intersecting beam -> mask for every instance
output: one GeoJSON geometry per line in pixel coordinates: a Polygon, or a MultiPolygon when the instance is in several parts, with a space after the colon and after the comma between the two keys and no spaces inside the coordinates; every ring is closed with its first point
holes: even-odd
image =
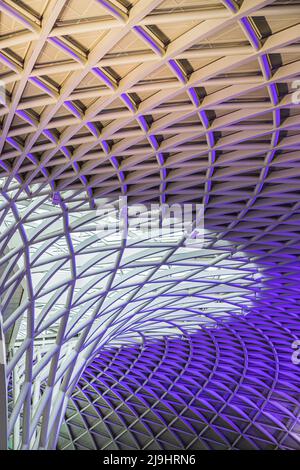
{"type": "Polygon", "coordinates": [[[7,428],[8,420],[8,411],[7,388],[6,365],[6,358],[5,337],[3,329],[3,321],[1,311],[0,314],[0,398],[1,396],[0,403],[0,449],[3,450],[7,449],[8,445],[8,432],[7,428]]]}

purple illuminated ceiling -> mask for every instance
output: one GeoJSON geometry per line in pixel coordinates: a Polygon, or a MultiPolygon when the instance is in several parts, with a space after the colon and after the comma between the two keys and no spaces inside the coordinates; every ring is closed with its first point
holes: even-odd
{"type": "Polygon", "coordinates": [[[300,105],[300,2],[274,0],[90,0],[0,0],[0,291],[1,297],[0,356],[6,358],[0,368],[0,447],[23,448],[169,449],[180,448],[269,449],[300,449],[299,390],[300,366],[293,355],[300,339],[299,319],[300,177],[300,105]],[[102,238],[97,235],[97,207],[121,195],[128,197],[128,203],[203,203],[206,238],[203,250],[182,254],[182,240],[142,240],[134,247],[118,238],[118,234],[102,238]]]}

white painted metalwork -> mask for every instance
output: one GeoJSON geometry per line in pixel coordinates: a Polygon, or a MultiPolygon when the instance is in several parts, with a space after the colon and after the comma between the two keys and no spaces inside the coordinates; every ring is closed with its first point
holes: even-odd
{"type": "Polygon", "coordinates": [[[13,382],[13,394],[7,434],[14,433],[15,447],[30,448],[50,448],[54,446],[68,398],[85,366],[90,362],[99,348],[119,346],[142,341],[144,337],[160,338],[166,336],[171,337],[191,333],[204,326],[214,327],[220,321],[227,321],[233,316],[246,314],[259,289],[256,266],[241,252],[233,252],[230,243],[218,239],[215,233],[207,232],[203,246],[185,246],[182,233],[154,235],[147,238],[124,237],[114,228],[99,236],[98,225],[102,212],[90,208],[90,203],[82,193],[66,192],[61,194],[58,204],[54,205],[48,193],[41,191],[39,196],[29,198],[25,193],[20,195],[17,187],[1,194],[0,218],[1,222],[1,301],[8,354],[7,375],[13,382]],[[15,429],[23,429],[20,437],[15,429]]]}
{"type": "MultiPolygon", "coordinates": [[[[274,294],[262,302],[266,311],[282,311],[285,293],[293,317],[298,311],[297,269],[294,265],[299,241],[299,133],[300,119],[296,79],[299,75],[300,8],[298,3],[272,0],[170,0],[0,0],[0,80],[6,91],[6,99],[1,99],[0,177],[2,182],[0,210],[0,245],[1,307],[7,350],[6,372],[10,391],[8,430],[2,426],[1,446],[9,434],[15,448],[54,448],[68,398],[82,370],[99,347],[116,346],[142,340],[145,335],[156,337],[191,332],[238,314],[242,318],[259,291],[259,281],[255,276],[256,265],[262,263],[274,294]],[[208,240],[203,250],[188,253],[183,251],[183,240],[143,240],[133,247],[115,237],[99,239],[95,232],[97,198],[120,196],[128,196],[129,202],[195,202],[204,204],[208,240]]],[[[0,377],[2,391],[6,381],[3,367],[0,377]]]]}

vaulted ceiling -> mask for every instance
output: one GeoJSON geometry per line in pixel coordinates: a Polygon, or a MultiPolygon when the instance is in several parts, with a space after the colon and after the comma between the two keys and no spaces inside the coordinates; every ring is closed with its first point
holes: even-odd
{"type": "Polygon", "coordinates": [[[69,354],[68,321],[75,327],[76,357],[82,355],[86,364],[85,340],[92,355],[97,354],[97,338],[86,336],[92,325],[87,306],[113,307],[109,312],[125,312],[125,320],[131,317],[125,301],[137,302],[142,294],[147,301],[141,310],[154,321],[148,326],[141,321],[129,323],[130,328],[108,338],[106,346],[115,347],[88,366],[70,401],[59,441],[59,448],[160,448],[192,446],[236,448],[299,448],[298,368],[291,363],[292,343],[299,335],[300,166],[299,161],[300,131],[300,1],[243,0],[0,0],[0,184],[1,188],[0,227],[0,286],[5,334],[12,351],[8,361],[9,374],[15,370],[28,389],[17,395],[10,377],[8,434],[14,432],[14,447],[54,447],[58,429],[52,440],[48,432],[60,412],[55,396],[47,403],[42,397],[46,386],[49,396],[60,382],[69,393],[73,384],[73,358],[69,354]],[[204,252],[182,256],[180,243],[163,240],[161,248],[149,239],[135,247],[100,239],[90,232],[103,198],[114,198],[127,195],[129,202],[196,203],[204,204],[204,221],[208,236],[204,252]],[[174,347],[181,351],[177,382],[166,381],[166,372],[174,363],[174,347]],[[190,376],[200,371],[206,393],[199,397],[190,376]],[[167,332],[163,321],[166,317],[185,333],[180,338],[172,339],[174,324],[167,332]],[[148,335],[157,339],[144,345],[115,349],[148,335]],[[31,407],[38,412],[24,423],[22,436],[15,430],[31,407]],[[135,374],[148,358],[148,372],[138,378],[135,374]],[[219,305],[218,288],[230,306],[219,305]],[[161,313],[152,301],[161,297],[161,313]],[[107,276],[105,288],[98,281],[100,275],[107,276]],[[189,296],[190,283],[195,281],[196,291],[189,296]],[[154,398],[158,400],[158,411],[151,409],[154,398]],[[38,385],[30,386],[32,377],[38,377],[38,385]],[[204,358],[198,356],[199,347],[204,347],[204,358]],[[45,415],[40,436],[36,431],[45,415]],[[66,381],[61,370],[70,369],[66,381]],[[86,323],[75,322],[82,314],[86,323]],[[197,420],[188,413],[192,406],[197,420]],[[42,341],[46,355],[38,349],[42,341]],[[137,369],[127,366],[132,359],[137,369]],[[149,409],[144,418],[142,407],[149,409]]]}
{"type": "Polygon", "coordinates": [[[163,201],[197,200],[213,206],[221,202],[237,207],[242,202],[260,209],[283,192],[287,202],[294,196],[299,180],[299,170],[296,162],[299,145],[299,107],[293,107],[293,84],[299,69],[300,5],[297,1],[251,0],[240,1],[176,0],[86,0],[34,0],[21,2],[2,0],[0,4],[1,19],[0,40],[0,76],[6,92],[0,111],[1,121],[1,174],[17,178],[24,187],[33,183],[49,183],[53,191],[82,188],[93,196],[122,193],[136,200],[148,200],[159,197],[163,201]]]}

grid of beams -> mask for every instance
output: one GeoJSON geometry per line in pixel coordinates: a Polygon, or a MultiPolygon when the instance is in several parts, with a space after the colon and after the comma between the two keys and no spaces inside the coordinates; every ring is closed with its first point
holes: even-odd
{"type": "Polygon", "coordinates": [[[183,0],[150,0],[128,1],[89,0],[83,5],[80,0],[18,2],[2,0],[0,4],[2,31],[0,35],[2,78],[7,90],[7,99],[0,111],[2,121],[1,158],[2,176],[17,177],[25,189],[32,182],[50,184],[54,190],[83,188],[91,195],[122,193],[137,200],[148,200],[159,196],[162,201],[202,200],[206,204],[217,195],[239,192],[247,202],[259,199],[265,191],[296,183],[299,177],[294,152],[299,146],[299,109],[292,109],[292,83],[299,71],[300,5],[296,2],[256,0],[212,2],[183,0]]]}
{"type": "Polygon", "coordinates": [[[58,449],[80,449],[127,450],[137,449],[156,450],[196,449],[203,450],[255,450],[300,449],[299,404],[299,366],[291,364],[291,351],[288,346],[296,332],[300,335],[300,325],[296,318],[289,318],[289,330],[285,326],[284,316],[276,314],[271,317],[255,315],[237,319],[216,329],[204,329],[197,334],[179,339],[166,339],[155,342],[146,341],[143,346],[101,352],[83,374],[69,402],[58,445],[58,449]]]}
{"type": "Polygon", "coordinates": [[[26,192],[20,195],[18,185],[1,191],[0,232],[1,275],[0,280],[1,307],[8,360],[6,365],[7,381],[11,386],[7,435],[13,437],[13,448],[50,448],[54,446],[68,397],[86,365],[93,357],[99,347],[109,347],[143,341],[145,337],[180,336],[206,326],[215,327],[219,321],[228,321],[233,316],[246,314],[260,292],[261,276],[257,277],[258,268],[240,250],[236,251],[227,240],[219,240],[216,233],[207,232],[202,246],[186,246],[182,232],[171,234],[148,234],[146,238],[122,237],[117,226],[99,233],[99,221],[108,220],[105,212],[90,208],[89,202],[83,193],[68,192],[62,193],[55,206],[48,192],[40,191],[39,196],[28,198],[26,192]]]}
{"type": "MultiPolygon", "coordinates": [[[[264,392],[251,371],[244,369],[227,383],[221,370],[219,380],[231,389],[232,401],[245,395],[244,382],[249,380],[258,401],[252,401],[255,417],[248,411],[248,424],[242,429],[227,410],[229,400],[205,398],[214,411],[213,426],[207,410],[205,430],[186,429],[187,445],[210,447],[294,448],[299,442],[295,421],[298,414],[295,371],[288,357],[291,341],[299,336],[299,196],[299,106],[295,105],[295,81],[299,73],[300,3],[269,0],[196,0],[23,0],[0,0],[0,79],[2,88],[0,110],[1,245],[0,286],[3,327],[8,353],[7,366],[9,417],[7,430],[2,427],[1,442],[9,435],[15,448],[54,448],[68,398],[78,377],[99,346],[115,347],[157,336],[180,334],[183,338],[157,341],[152,356],[162,374],[174,357],[160,352],[167,345],[177,344],[184,356],[188,344],[191,361],[200,342],[208,337],[223,345],[222,334],[243,363],[255,361],[252,349],[271,362],[257,379],[264,384],[264,392]],[[206,251],[182,256],[182,242],[145,241],[130,252],[126,244],[101,241],[94,233],[97,198],[126,195],[129,202],[203,202],[208,239],[206,251]],[[280,405],[282,414],[266,424],[272,393],[280,405]],[[207,329],[194,337],[194,329],[218,326],[222,319],[222,329],[207,329]],[[239,334],[238,347],[230,335],[239,334]],[[258,331],[262,336],[259,344],[254,340],[258,331]],[[125,303],[135,312],[131,319],[125,303]]],[[[124,438],[114,431],[119,422],[127,424],[112,400],[116,392],[122,404],[124,385],[133,401],[133,374],[126,383],[118,371],[129,353],[143,357],[147,345],[108,353],[87,370],[70,403],[59,446],[103,448],[110,445],[136,447],[178,445],[180,416],[174,430],[161,417],[155,418],[158,434],[139,413],[128,413],[128,423],[134,423],[124,438]],[[109,417],[107,423],[89,394],[83,397],[95,384],[108,398],[109,417]],[[117,360],[108,382],[103,370],[96,374],[94,368],[107,365],[115,352],[117,360]],[[148,430],[142,439],[139,426],[146,426],[148,430]],[[92,412],[93,425],[84,410],[92,412]],[[117,435],[114,445],[110,437],[117,435]]],[[[165,388],[158,377],[156,390],[148,375],[149,398],[165,388]]],[[[186,402],[194,392],[184,381],[186,402]]],[[[193,366],[182,366],[182,376],[192,373],[193,366]]],[[[238,418],[243,421],[244,405],[238,404],[238,418]]],[[[141,384],[140,403],[145,399],[145,384],[141,384]]],[[[199,417],[204,403],[194,403],[199,417]]],[[[210,394],[222,393],[213,383],[210,394]]],[[[186,415],[176,404],[173,413],[186,415]]],[[[208,344],[207,357],[215,370],[208,344]]],[[[1,368],[1,389],[6,379],[1,368]]],[[[172,408],[174,396],[167,402],[172,408]]]]}

